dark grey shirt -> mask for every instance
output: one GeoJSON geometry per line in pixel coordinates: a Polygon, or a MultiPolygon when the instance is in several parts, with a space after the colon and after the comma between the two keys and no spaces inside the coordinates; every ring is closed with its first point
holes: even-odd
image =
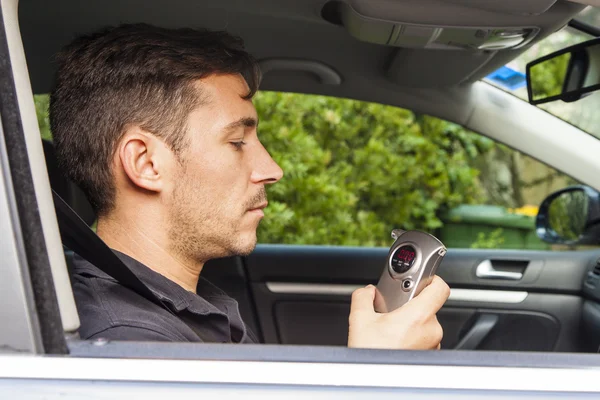
{"type": "Polygon", "coordinates": [[[196,295],[130,257],[117,251],[113,251],[148,288],[170,307],[172,313],[117,282],[117,281],[77,255],[73,258],[73,290],[81,324],[80,333],[82,339],[104,338],[114,340],[160,341],[239,343],[253,343],[258,341],[242,321],[237,302],[204,278],[200,277],[196,295]]]}

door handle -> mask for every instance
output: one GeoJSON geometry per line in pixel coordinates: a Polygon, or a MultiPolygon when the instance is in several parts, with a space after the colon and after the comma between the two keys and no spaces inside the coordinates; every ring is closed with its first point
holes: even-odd
{"type": "Polygon", "coordinates": [[[473,350],[477,348],[480,344],[488,335],[497,323],[499,319],[497,315],[491,314],[481,314],[478,318],[470,330],[469,330],[455,347],[454,349],[473,350]]]}
{"type": "Polygon", "coordinates": [[[477,266],[476,271],[476,275],[478,278],[491,279],[515,280],[519,280],[523,278],[523,273],[519,272],[501,271],[495,270],[490,260],[484,260],[477,266]]]}

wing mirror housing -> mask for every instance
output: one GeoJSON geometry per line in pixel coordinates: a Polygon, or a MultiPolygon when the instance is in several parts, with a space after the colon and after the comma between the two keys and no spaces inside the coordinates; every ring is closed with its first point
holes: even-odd
{"type": "Polygon", "coordinates": [[[600,37],[568,47],[552,53],[528,63],[526,67],[526,78],[529,102],[534,105],[560,100],[567,102],[574,102],[600,89],[600,37]]]}
{"type": "Polygon", "coordinates": [[[600,193],[588,186],[582,185],[576,185],[554,192],[545,199],[540,206],[536,220],[536,232],[539,238],[548,243],[570,245],[578,245],[582,244],[591,245],[600,244],[600,193]]]}

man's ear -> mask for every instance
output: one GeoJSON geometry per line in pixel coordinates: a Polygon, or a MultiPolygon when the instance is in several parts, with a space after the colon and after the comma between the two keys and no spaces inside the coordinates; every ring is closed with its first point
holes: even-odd
{"type": "Polygon", "coordinates": [[[117,151],[118,161],[121,165],[123,172],[133,185],[152,192],[161,192],[164,185],[164,172],[163,170],[165,162],[161,158],[164,154],[159,147],[164,146],[162,141],[155,136],[137,127],[131,127],[123,136],[119,143],[117,151]]]}

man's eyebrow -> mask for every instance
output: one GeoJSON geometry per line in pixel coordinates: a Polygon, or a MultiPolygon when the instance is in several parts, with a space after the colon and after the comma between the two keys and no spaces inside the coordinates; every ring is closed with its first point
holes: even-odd
{"type": "Polygon", "coordinates": [[[223,128],[223,132],[226,134],[234,131],[241,127],[250,128],[257,127],[259,123],[258,118],[248,117],[243,117],[230,123],[223,128]]]}

